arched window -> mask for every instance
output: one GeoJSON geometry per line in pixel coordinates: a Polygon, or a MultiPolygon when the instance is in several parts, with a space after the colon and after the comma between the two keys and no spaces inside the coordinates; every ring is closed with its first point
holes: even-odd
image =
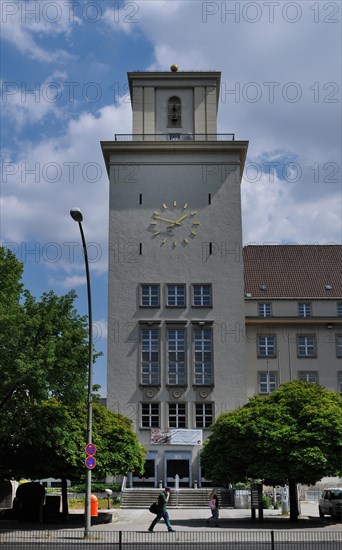
{"type": "Polygon", "coordinates": [[[176,128],[178,128],[182,126],[181,115],[181,102],[180,98],[176,96],[173,96],[169,98],[168,103],[168,114],[167,127],[176,128]]]}

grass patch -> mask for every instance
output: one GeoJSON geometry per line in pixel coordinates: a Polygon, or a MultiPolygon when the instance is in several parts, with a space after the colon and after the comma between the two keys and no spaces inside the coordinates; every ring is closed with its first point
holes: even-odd
{"type": "MultiPolygon", "coordinates": [[[[70,510],[74,510],[83,509],[85,504],[84,498],[69,498],[68,500],[69,508],[70,510]]],[[[108,502],[107,498],[99,498],[98,501],[98,509],[101,510],[107,510],[108,508],[108,502]]],[[[112,499],[110,499],[110,508],[119,508],[120,506],[120,501],[116,498],[112,499]]]]}

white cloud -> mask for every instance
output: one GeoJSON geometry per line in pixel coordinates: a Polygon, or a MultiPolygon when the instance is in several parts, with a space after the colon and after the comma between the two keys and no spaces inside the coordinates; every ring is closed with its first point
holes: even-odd
{"type": "Polygon", "coordinates": [[[38,61],[52,63],[62,63],[68,61],[72,56],[64,49],[48,50],[45,45],[41,47],[38,42],[41,37],[50,36],[57,36],[62,34],[68,37],[72,31],[73,25],[82,23],[80,18],[75,16],[70,9],[70,4],[66,2],[50,2],[46,0],[38,2],[34,0],[25,1],[25,2],[14,0],[10,2],[3,2],[1,11],[2,23],[2,38],[6,40],[22,54],[38,61]]]}
{"type": "MultiPolygon", "coordinates": [[[[12,243],[12,248],[16,244],[28,241],[35,242],[45,256],[58,256],[57,246],[61,251],[61,256],[58,260],[58,267],[55,261],[47,262],[51,270],[62,268],[66,271],[78,270],[82,259],[79,247],[80,238],[78,226],[71,218],[69,212],[73,206],[80,207],[84,215],[84,229],[89,247],[89,254],[93,272],[105,272],[107,268],[108,196],[108,178],[99,143],[102,140],[114,140],[114,130],[129,134],[131,123],[130,105],[126,102],[121,105],[101,108],[95,115],[86,113],[70,121],[65,130],[65,135],[60,138],[44,140],[36,144],[22,143],[11,157],[7,155],[3,167],[2,200],[2,234],[3,242],[12,243]]],[[[69,281],[64,281],[65,286],[69,286],[69,281]]]]}
{"type": "Polygon", "coordinates": [[[25,83],[2,82],[2,94],[3,116],[12,117],[17,133],[27,124],[33,124],[41,121],[48,116],[54,116],[58,118],[62,116],[62,112],[58,106],[58,100],[63,91],[62,80],[68,77],[65,72],[55,71],[45,79],[43,83],[37,83],[30,89],[27,88],[25,83]]]}
{"type": "Polygon", "coordinates": [[[76,288],[80,286],[82,286],[86,284],[86,278],[85,276],[73,275],[74,276],[69,276],[62,279],[58,279],[52,278],[49,279],[49,284],[53,287],[66,288],[64,289],[76,288]]]}

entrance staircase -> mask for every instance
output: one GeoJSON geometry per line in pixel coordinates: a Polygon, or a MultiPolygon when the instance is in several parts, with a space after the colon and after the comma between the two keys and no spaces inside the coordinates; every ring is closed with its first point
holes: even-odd
{"type": "MultiPolygon", "coordinates": [[[[175,492],[171,493],[168,503],[168,508],[197,508],[208,508],[209,495],[211,491],[211,488],[199,489],[181,488],[177,495],[175,492]]],[[[162,489],[148,488],[125,488],[121,494],[121,508],[149,508],[153,502],[157,500],[162,489]]],[[[234,491],[227,489],[217,489],[217,494],[219,499],[220,507],[234,507],[234,491]]]]}

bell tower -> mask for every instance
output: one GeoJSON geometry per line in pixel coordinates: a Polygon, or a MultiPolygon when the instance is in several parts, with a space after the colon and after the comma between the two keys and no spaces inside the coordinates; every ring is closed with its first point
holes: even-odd
{"type": "Polygon", "coordinates": [[[171,72],[163,73],[128,73],[128,77],[132,102],[133,120],[133,135],[145,135],[145,140],[156,134],[170,137],[182,134],[184,139],[192,139],[194,135],[201,136],[214,136],[217,132],[217,114],[220,84],[220,72],[210,72],[206,73],[200,72],[187,73],[178,71],[177,65],[171,65],[171,72]]]}
{"type": "Polygon", "coordinates": [[[144,477],[140,478],[132,473],[128,481],[131,486],[157,486],[161,479],[165,486],[174,486],[179,476],[181,487],[203,486],[210,481],[203,479],[199,459],[202,442],[210,435],[210,427],[219,414],[247,401],[244,328],[244,301],[240,185],[249,142],[235,140],[234,134],[217,134],[217,119],[220,85],[220,72],[181,72],[173,65],[170,72],[128,72],[133,115],[132,135],[116,133],[114,140],[101,143],[110,182],[109,203],[108,378],[108,408],[128,416],[132,421],[141,442],[148,451],[144,477]]]}

